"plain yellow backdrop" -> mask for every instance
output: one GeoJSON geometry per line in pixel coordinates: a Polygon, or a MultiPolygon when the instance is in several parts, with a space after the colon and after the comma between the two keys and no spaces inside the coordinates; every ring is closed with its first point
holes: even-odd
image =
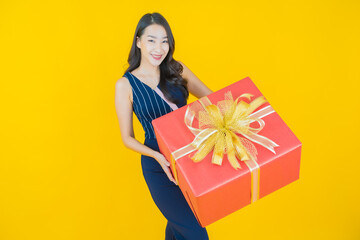
{"type": "MultiPolygon", "coordinates": [[[[141,172],[140,154],[123,147],[114,104],[115,81],[123,76],[136,24],[145,13],[158,11],[167,19],[172,29],[176,44],[174,58],[183,62],[213,91],[249,76],[303,144],[300,179],[244,208],[210,225],[207,229],[211,240],[244,239],[360,239],[359,143],[360,39],[360,3],[354,0],[334,1],[148,1],[49,1],[3,0],[0,4],[0,105],[0,240],[65,240],[164,239],[166,221],[152,200],[141,172]]],[[[138,120],[134,118],[135,137],[140,141],[144,141],[144,132],[138,120]]],[[[197,99],[192,95],[187,102],[192,102],[197,99]]]]}

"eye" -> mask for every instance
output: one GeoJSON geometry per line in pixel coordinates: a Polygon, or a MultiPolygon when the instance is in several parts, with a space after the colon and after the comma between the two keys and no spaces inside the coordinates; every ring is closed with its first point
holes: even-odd
{"type": "Polygon", "coordinates": [[[154,42],[154,40],[147,40],[150,42],[154,42]]]}
{"type": "Polygon", "coordinates": [[[163,43],[168,43],[168,41],[166,40],[164,40],[163,43]]]}

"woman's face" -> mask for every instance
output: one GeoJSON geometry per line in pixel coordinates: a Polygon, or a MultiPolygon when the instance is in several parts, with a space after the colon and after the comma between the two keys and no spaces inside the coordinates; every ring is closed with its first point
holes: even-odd
{"type": "Polygon", "coordinates": [[[140,37],[142,38],[137,37],[137,47],[139,47],[141,52],[141,60],[146,61],[155,66],[159,66],[166,56],[169,51],[169,45],[167,36],[165,28],[163,26],[156,24],[152,24],[145,28],[144,34],[140,37]]]}

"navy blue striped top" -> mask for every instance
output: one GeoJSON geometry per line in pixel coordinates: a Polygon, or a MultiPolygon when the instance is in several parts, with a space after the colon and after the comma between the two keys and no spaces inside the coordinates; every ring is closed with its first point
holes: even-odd
{"type": "MultiPolygon", "coordinates": [[[[156,138],[153,127],[151,123],[153,120],[172,111],[173,111],[171,107],[149,86],[141,81],[139,79],[129,72],[126,72],[124,75],[129,81],[132,87],[133,99],[133,110],[138,119],[142,125],[145,132],[145,139],[154,139],[156,138]]],[[[187,104],[187,100],[183,96],[180,89],[173,87],[170,91],[174,96],[180,99],[180,103],[176,104],[179,108],[187,104]]],[[[159,88],[159,84],[157,87],[159,88]]]]}

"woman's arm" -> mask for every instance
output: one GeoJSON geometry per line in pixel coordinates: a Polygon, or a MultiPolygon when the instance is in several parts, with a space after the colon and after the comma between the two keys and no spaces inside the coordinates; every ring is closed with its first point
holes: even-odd
{"type": "Polygon", "coordinates": [[[177,184],[171,173],[169,168],[170,164],[166,159],[161,153],[150,148],[136,140],[134,135],[133,126],[133,113],[131,100],[130,98],[132,91],[131,86],[126,77],[122,77],[116,82],[115,87],[115,103],[116,111],[120,128],[122,141],[125,146],[130,149],[139,153],[153,158],[159,163],[170,180],[177,184]]]}
{"type": "Polygon", "coordinates": [[[200,98],[208,95],[212,93],[213,91],[206,86],[185,64],[180,61],[177,61],[183,66],[183,70],[182,77],[188,80],[188,88],[189,92],[195,96],[195,97],[200,98]]]}

